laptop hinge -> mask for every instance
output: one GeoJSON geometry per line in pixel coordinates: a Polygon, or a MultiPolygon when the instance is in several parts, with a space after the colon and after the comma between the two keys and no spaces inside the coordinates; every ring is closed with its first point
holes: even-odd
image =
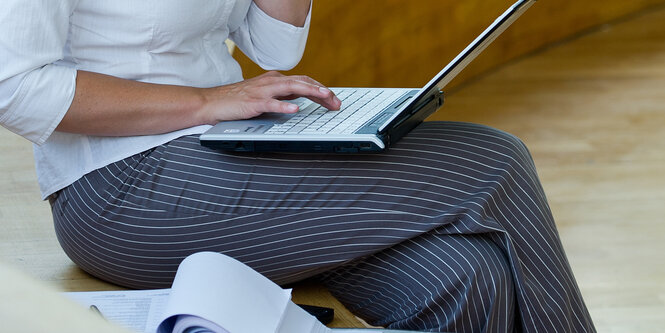
{"type": "Polygon", "coordinates": [[[405,109],[405,111],[397,117],[392,120],[391,123],[387,124],[382,131],[379,132],[379,134],[384,134],[397,127],[401,125],[405,121],[410,118],[415,114],[419,112],[426,106],[433,102],[437,103],[436,107],[430,109],[426,115],[417,117],[423,119],[430,115],[440,107],[443,103],[443,91],[437,89],[438,93],[433,92],[429,94],[424,98],[417,102],[417,103],[414,107],[405,109]]]}

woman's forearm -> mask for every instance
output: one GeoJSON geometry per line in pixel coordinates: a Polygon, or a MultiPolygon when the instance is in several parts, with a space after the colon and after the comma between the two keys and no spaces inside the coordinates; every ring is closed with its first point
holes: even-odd
{"type": "Polygon", "coordinates": [[[254,0],[255,3],[267,14],[274,18],[301,28],[304,24],[308,13],[310,9],[311,0],[254,0]]]}
{"type": "Polygon", "coordinates": [[[123,79],[101,74],[83,71],[78,71],[75,96],[70,108],[56,129],[60,131],[91,135],[112,136],[142,135],[163,133],[204,123],[199,112],[202,108],[204,103],[204,98],[200,89],[190,87],[152,84],[123,79]]]}

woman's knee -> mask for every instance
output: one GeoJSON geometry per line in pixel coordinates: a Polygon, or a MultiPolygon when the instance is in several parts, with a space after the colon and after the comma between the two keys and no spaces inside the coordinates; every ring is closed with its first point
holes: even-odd
{"type": "Polygon", "coordinates": [[[459,299],[460,308],[455,317],[462,320],[456,324],[465,327],[469,331],[500,332],[508,332],[512,330],[514,324],[515,298],[515,291],[513,275],[509,262],[503,250],[492,241],[490,237],[483,235],[465,235],[461,236],[452,236],[454,244],[453,246],[459,254],[460,267],[464,268],[460,275],[461,295],[459,299]]]}
{"type": "Polygon", "coordinates": [[[509,263],[501,249],[484,235],[440,235],[431,233],[404,243],[356,263],[341,268],[325,277],[324,281],[335,295],[353,311],[373,324],[398,329],[412,329],[434,331],[456,331],[462,328],[466,331],[479,331],[491,327],[507,327],[506,319],[514,316],[514,283],[509,263]]]}
{"type": "MultiPolygon", "coordinates": [[[[488,240],[483,251],[478,251],[475,258],[477,262],[472,273],[474,276],[474,283],[478,291],[482,295],[486,295],[489,302],[488,306],[493,308],[511,305],[504,311],[511,312],[512,306],[514,302],[515,291],[513,273],[505,253],[495,244],[488,240]]],[[[486,312],[494,312],[489,307],[486,312]]]]}

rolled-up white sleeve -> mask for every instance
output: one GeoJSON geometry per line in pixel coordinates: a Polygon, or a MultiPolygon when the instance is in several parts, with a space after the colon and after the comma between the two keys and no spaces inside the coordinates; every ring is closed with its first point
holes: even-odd
{"type": "Polygon", "coordinates": [[[230,37],[250,59],[266,70],[287,70],[296,66],[301,59],[305,49],[311,18],[311,6],[303,27],[298,27],[278,20],[265,13],[252,1],[243,24],[236,30],[230,33],[230,37]]]}
{"type": "Polygon", "coordinates": [[[76,69],[53,64],[62,58],[69,28],[69,18],[77,0],[4,0],[0,18],[0,124],[11,131],[20,135],[37,144],[43,144],[55,129],[71,105],[75,91],[76,69]]]}

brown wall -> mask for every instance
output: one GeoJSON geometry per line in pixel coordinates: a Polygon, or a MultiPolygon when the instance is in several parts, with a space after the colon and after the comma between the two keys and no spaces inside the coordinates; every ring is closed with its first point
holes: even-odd
{"type": "MultiPolygon", "coordinates": [[[[484,29],[495,18],[512,4],[514,0],[314,0],[312,24],[307,48],[302,61],[291,73],[308,74],[328,86],[385,86],[418,87],[425,83],[484,29]]],[[[492,68],[509,60],[587,29],[655,5],[665,4],[665,0],[540,0],[530,9],[471,65],[460,76],[454,84],[492,68]]],[[[235,53],[247,77],[252,77],[264,72],[239,52],[235,53]]]]}

